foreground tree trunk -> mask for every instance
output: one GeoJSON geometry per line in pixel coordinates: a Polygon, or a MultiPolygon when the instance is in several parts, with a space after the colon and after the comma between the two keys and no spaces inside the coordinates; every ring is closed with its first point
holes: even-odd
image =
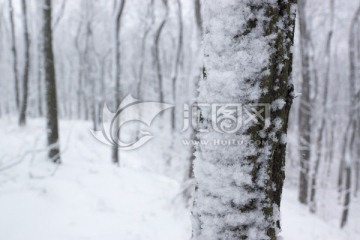
{"type": "Polygon", "coordinates": [[[25,63],[23,75],[23,87],[22,92],[23,94],[21,106],[19,120],[19,125],[22,126],[26,124],[26,117],[28,101],[28,84],[29,80],[30,58],[30,54],[29,50],[30,46],[30,42],[27,23],[27,10],[26,1],[22,0],[23,23],[24,30],[25,50],[25,63]]]}
{"type": "Polygon", "coordinates": [[[44,75],[46,83],[46,102],[47,134],[47,140],[49,149],[48,154],[49,159],[55,163],[61,163],[59,147],[58,120],[57,100],[56,81],[55,69],[52,42],[52,29],[51,25],[52,21],[51,4],[51,0],[44,0],[43,15],[44,22],[43,39],[44,47],[43,45],[44,69],[44,75]]]}
{"type": "Polygon", "coordinates": [[[289,78],[292,62],[291,47],[293,43],[293,37],[295,13],[295,1],[252,1],[248,0],[231,2],[217,1],[204,1],[204,51],[205,79],[201,82],[198,102],[207,103],[212,98],[211,115],[208,107],[201,107],[201,126],[208,131],[197,133],[201,143],[207,140],[209,144],[200,144],[196,153],[194,172],[197,184],[193,214],[193,238],[198,240],[227,239],[248,239],[252,240],[267,239],[276,240],[280,226],[279,213],[284,176],[284,170],[288,116],[293,96],[293,88],[289,78]],[[269,111],[271,117],[257,122],[240,118],[252,109],[269,111]],[[215,144],[219,140],[239,143],[223,145],[215,144]],[[240,129],[237,120],[244,120],[244,124],[240,129]],[[243,109],[243,115],[239,113],[239,104],[243,109]]]}

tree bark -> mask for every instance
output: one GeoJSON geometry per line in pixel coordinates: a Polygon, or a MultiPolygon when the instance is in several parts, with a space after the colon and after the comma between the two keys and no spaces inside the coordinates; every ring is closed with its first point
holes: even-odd
{"type": "Polygon", "coordinates": [[[21,106],[19,120],[19,125],[23,127],[26,123],[26,119],[28,100],[28,88],[29,78],[30,58],[30,54],[29,50],[30,46],[30,42],[27,23],[27,10],[26,1],[22,0],[23,23],[24,31],[25,51],[25,63],[23,77],[23,87],[22,92],[23,94],[21,106]]]}
{"type": "Polygon", "coordinates": [[[345,227],[346,223],[347,225],[349,209],[351,194],[351,170],[350,166],[347,166],[345,171],[346,179],[346,184],[345,188],[346,190],[345,194],[345,198],[341,220],[341,228],[345,227]]]}
{"type": "MultiPolygon", "coordinates": [[[[115,66],[115,99],[114,104],[115,102],[115,108],[118,108],[120,104],[121,100],[121,82],[120,84],[121,78],[121,66],[120,59],[121,61],[120,42],[120,37],[121,19],[123,12],[125,4],[125,0],[122,0],[119,7],[118,8],[115,19],[115,37],[114,42],[115,46],[114,50],[115,58],[114,66],[115,66]]],[[[112,162],[118,165],[120,165],[120,161],[119,152],[117,146],[115,146],[114,148],[113,146],[112,157],[112,162]]],[[[119,130],[116,134],[118,135],[118,138],[120,138],[120,132],[119,130]]],[[[118,124],[115,125],[118,126],[118,124]]]]}
{"type": "Polygon", "coordinates": [[[9,5],[10,24],[11,28],[11,38],[12,40],[11,45],[11,49],[13,56],[13,65],[14,79],[15,93],[15,97],[16,107],[18,111],[19,109],[20,102],[19,95],[19,79],[17,55],[16,39],[15,34],[14,14],[13,11],[12,0],[10,0],[8,1],[9,5]]]}
{"type": "Polygon", "coordinates": [[[300,168],[299,191],[299,199],[300,203],[304,204],[308,203],[309,175],[310,161],[310,153],[311,131],[311,111],[312,111],[310,95],[310,82],[311,78],[310,67],[310,58],[309,54],[310,44],[310,33],[308,29],[305,12],[306,0],[299,0],[298,9],[300,32],[300,44],[302,72],[302,82],[300,103],[299,112],[299,129],[301,129],[299,134],[300,152],[300,168]]]}
{"type": "Polygon", "coordinates": [[[356,90],[356,83],[358,71],[357,64],[356,48],[357,30],[359,26],[360,22],[360,6],[359,6],[353,19],[351,24],[349,40],[349,59],[350,63],[349,90],[350,101],[349,118],[348,123],[344,137],[344,142],[342,156],[342,162],[344,163],[345,177],[345,198],[340,226],[343,228],[347,223],[348,219],[348,215],[350,204],[351,199],[352,173],[352,164],[356,162],[358,157],[357,154],[358,153],[356,139],[358,132],[357,132],[360,121],[357,116],[357,106],[353,107],[352,104],[357,102],[356,101],[358,97],[356,90]]]}
{"type": "Polygon", "coordinates": [[[51,22],[52,24],[52,13],[51,0],[44,0],[44,6],[43,10],[44,20],[43,41],[44,45],[43,49],[44,63],[44,75],[46,83],[46,105],[47,109],[46,113],[47,123],[47,140],[49,149],[48,154],[49,159],[55,163],[61,164],[60,151],[60,147],[58,127],[58,118],[57,95],[55,65],[54,59],[53,48],[52,44],[53,42],[51,22]]]}
{"type": "Polygon", "coordinates": [[[160,102],[164,102],[163,82],[162,67],[159,54],[160,53],[159,44],[161,35],[167,20],[169,12],[168,4],[167,0],[162,0],[163,4],[165,7],[165,15],[155,33],[154,46],[153,51],[155,67],[156,69],[158,81],[159,101],[160,102]]]}
{"type": "MultiPolygon", "coordinates": [[[[218,132],[209,126],[207,132],[197,134],[200,140],[237,140],[243,144],[225,146],[200,144],[196,153],[194,171],[197,182],[195,201],[193,212],[193,240],[214,239],[247,239],[252,240],[265,239],[276,240],[280,225],[279,215],[283,183],[285,176],[284,170],[288,116],[293,97],[293,88],[289,77],[292,70],[292,58],[291,47],[293,43],[295,16],[295,1],[260,2],[246,1],[226,3],[204,1],[204,62],[207,77],[200,85],[200,94],[197,102],[206,102],[210,98],[218,103],[237,103],[245,107],[254,104],[267,104],[271,117],[260,124],[252,122],[236,131],[228,134],[218,132]],[[274,104],[280,101],[282,106],[274,104]],[[217,20],[215,25],[213,19],[217,20]]],[[[206,109],[201,108],[202,118],[201,125],[212,121],[206,109]]]]}
{"type": "MultiPolygon", "coordinates": [[[[176,52],[175,57],[174,68],[174,72],[172,78],[172,88],[173,102],[176,106],[177,100],[177,81],[181,64],[181,57],[183,41],[183,32],[182,7],[180,1],[181,0],[177,0],[178,13],[178,40],[176,52]]],[[[171,123],[172,131],[175,131],[176,127],[176,113],[174,109],[172,110],[171,119],[171,123]]]]}
{"type": "Polygon", "coordinates": [[[324,141],[325,135],[327,114],[328,102],[328,97],[330,88],[331,52],[332,48],[331,47],[333,33],[334,15],[334,0],[331,0],[330,7],[331,14],[330,15],[330,29],[327,36],[326,46],[325,53],[325,62],[326,64],[324,80],[324,91],[323,95],[320,95],[321,99],[320,100],[320,105],[324,107],[320,111],[320,115],[321,120],[317,138],[317,146],[315,163],[313,171],[311,183],[310,200],[310,212],[315,213],[317,208],[316,199],[316,194],[318,178],[318,174],[322,158],[322,152],[324,145],[324,141]]]}

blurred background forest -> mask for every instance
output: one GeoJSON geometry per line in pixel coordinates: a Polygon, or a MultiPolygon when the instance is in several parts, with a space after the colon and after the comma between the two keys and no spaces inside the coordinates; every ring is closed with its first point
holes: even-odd
{"type": "MultiPolygon", "coordinates": [[[[196,100],[198,83],[202,73],[201,46],[202,33],[201,0],[112,0],[0,0],[0,239],[7,239],[101,239],[189,239],[191,235],[190,218],[191,194],[193,187],[192,167],[194,143],[187,141],[195,136],[192,130],[183,131],[183,106],[196,100]],[[174,104],[176,110],[167,111],[155,119],[151,128],[156,138],[136,151],[124,152],[112,149],[96,141],[88,129],[101,130],[104,102],[113,111],[128,94],[143,101],[156,101],[174,104]],[[49,46],[52,46],[53,61],[45,61],[50,56],[49,46]]],[[[360,2],[344,0],[299,0],[295,36],[293,74],[296,95],[290,114],[283,213],[283,234],[285,239],[360,239],[360,2]]],[[[122,132],[124,139],[133,140],[141,135],[141,126],[135,125],[122,132]]]]}

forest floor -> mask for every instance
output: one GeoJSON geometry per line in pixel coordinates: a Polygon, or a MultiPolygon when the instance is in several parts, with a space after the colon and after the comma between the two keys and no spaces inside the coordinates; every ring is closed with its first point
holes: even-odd
{"type": "MultiPolygon", "coordinates": [[[[19,128],[14,119],[1,119],[0,124],[0,239],[9,240],[101,240],[188,240],[191,235],[191,225],[190,212],[183,204],[180,195],[181,184],[177,181],[149,170],[141,165],[131,154],[122,156],[123,162],[121,167],[115,167],[110,161],[110,149],[95,140],[89,132],[90,123],[61,121],[62,165],[57,167],[46,161],[44,125],[42,120],[30,120],[27,127],[19,128]]],[[[360,231],[355,228],[360,226],[360,222],[352,222],[351,228],[340,230],[337,221],[330,219],[326,220],[312,214],[297,202],[295,189],[285,188],[282,207],[283,239],[288,240],[351,240],[360,239],[360,231]]],[[[147,155],[141,156],[146,159],[147,155]]]]}

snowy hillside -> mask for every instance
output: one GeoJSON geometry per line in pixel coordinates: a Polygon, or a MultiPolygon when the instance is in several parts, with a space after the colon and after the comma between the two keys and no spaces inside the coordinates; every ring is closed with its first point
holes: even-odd
{"type": "MultiPolygon", "coordinates": [[[[171,178],[150,172],[142,165],[150,165],[148,155],[141,156],[142,161],[135,161],[130,154],[123,156],[123,165],[119,168],[110,163],[110,149],[95,140],[90,134],[89,129],[91,124],[87,122],[75,122],[61,121],[61,136],[63,156],[63,164],[57,167],[45,160],[43,128],[44,124],[39,120],[31,120],[25,129],[21,129],[10,120],[2,119],[0,123],[0,158],[0,239],[13,240],[64,240],[101,240],[190,240],[191,232],[190,211],[186,209],[179,195],[181,184],[171,178]]],[[[360,239],[360,230],[338,230],[337,221],[326,221],[309,213],[307,209],[299,206],[295,190],[285,189],[282,212],[283,234],[284,240],[353,240],[360,239]]],[[[355,229],[356,222],[350,222],[355,229]]]]}

